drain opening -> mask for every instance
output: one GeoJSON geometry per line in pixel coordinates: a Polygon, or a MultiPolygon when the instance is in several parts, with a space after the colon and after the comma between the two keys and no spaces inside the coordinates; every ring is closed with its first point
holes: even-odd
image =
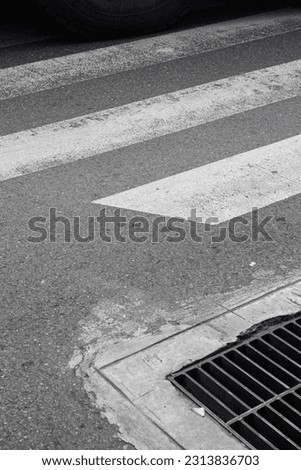
{"type": "Polygon", "coordinates": [[[205,407],[209,414],[240,440],[249,448],[264,450],[274,449],[289,450],[301,449],[301,312],[287,320],[272,325],[260,332],[256,331],[248,337],[175,373],[171,374],[168,378],[176,387],[200,406],[205,407]]]}

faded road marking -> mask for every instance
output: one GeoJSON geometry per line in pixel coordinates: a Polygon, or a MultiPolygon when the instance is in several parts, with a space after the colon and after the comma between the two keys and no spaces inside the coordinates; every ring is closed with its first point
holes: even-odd
{"type": "Polygon", "coordinates": [[[102,48],[92,51],[79,53],[4,69],[0,70],[0,100],[31,94],[89,80],[182,58],[253,41],[301,29],[301,14],[296,11],[289,12],[279,11],[230,21],[167,34],[102,48]]]}
{"type": "Polygon", "coordinates": [[[187,129],[250,110],[299,96],[301,92],[301,60],[275,66],[170,93],[91,114],[0,137],[0,180],[12,178],[53,166],[89,157],[187,129]]]}

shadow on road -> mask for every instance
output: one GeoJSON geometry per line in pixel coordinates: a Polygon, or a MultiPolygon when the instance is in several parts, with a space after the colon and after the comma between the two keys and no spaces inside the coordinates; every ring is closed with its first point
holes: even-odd
{"type": "MultiPolygon", "coordinates": [[[[170,30],[175,31],[196,26],[214,23],[267,11],[275,9],[288,7],[288,2],[284,0],[191,0],[191,12],[184,17],[170,30]]],[[[6,7],[6,11],[1,15],[0,25],[16,25],[16,29],[20,25],[29,26],[43,33],[58,33],[62,40],[69,42],[72,41],[78,42],[78,37],[73,37],[64,31],[52,20],[34,5],[34,0],[28,0],[24,6],[24,1],[16,0],[6,7]]]]}

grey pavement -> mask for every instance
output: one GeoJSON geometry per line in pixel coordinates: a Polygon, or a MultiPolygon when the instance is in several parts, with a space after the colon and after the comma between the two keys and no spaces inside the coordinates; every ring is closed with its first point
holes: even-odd
{"type": "MultiPolygon", "coordinates": [[[[99,155],[31,173],[1,182],[1,244],[3,248],[1,265],[0,350],[0,449],[124,449],[133,447],[119,437],[118,426],[110,423],[85,390],[83,381],[69,365],[76,351],[84,354],[93,344],[95,337],[102,339],[105,350],[118,342],[156,332],[169,323],[181,323],[187,311],[199,323],[202,319],[202,306],[213,297],[253,286],[256,281],[273,283],[273,279],[286,278],[300,270],[301,198],[297,195],[262,208],[259,217],[273,216],[269,229],[274,241],[234,243],[230,240],[214,245],[208,240],[200,245],[187,240],[180,244],[116,242],[107,244],[98,239],[90,243],[64,243],[61,236],[56,243],[28,243],[28,221],[35,216],[48,217],[50,207],[56,208],[59,214],[69,218],[80,216],[85,230],[87,217],[97,217],[100,208],[91,201],[223,159],[300,134],[301,118],[300,96],[177,132],[99,155]]],[[[0,136],[6,135],[183,89],[287,62],[300,60],[301,31],[297,30],[180,59],[67,86],[0,102],[0,136]]],[[[4,30],[10,42],[13,30],[21,37],[21,44],[5,46],[5,38],[0,45],[0,65],[2,69],[108,46],[121,42],[91,43],[69,38],[50,24],[45,27],[52,38],[39,40],[42,28],[27,18],[4,30]],[[34,41],[22,44],[22,31],[29,24],[38,36],[34,41]]],[[[184,19],[172,31],[177,31],[243,17],[260,12],[258,5],[254,11],[220,7],[219,11],[205,10],[184,19]]],[[[261,7],[264,14],[269,15],[269,8],[261,7]]],[[[137,215],[128,209],[127,216],[137,215]]]]}

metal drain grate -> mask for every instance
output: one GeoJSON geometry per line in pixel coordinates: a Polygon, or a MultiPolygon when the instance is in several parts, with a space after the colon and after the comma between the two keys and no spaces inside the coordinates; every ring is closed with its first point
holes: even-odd
{"type": "Polygon", "coordinates": [[[204,406],[210,414],[248,447],[256,449],[280,449],[284,450],[301,449],[301,311],[297,316],[264,330],[260,333],[255,333],[246,339],[173,374],[168,377],[171,382],[200,406],[204,406]]]}

